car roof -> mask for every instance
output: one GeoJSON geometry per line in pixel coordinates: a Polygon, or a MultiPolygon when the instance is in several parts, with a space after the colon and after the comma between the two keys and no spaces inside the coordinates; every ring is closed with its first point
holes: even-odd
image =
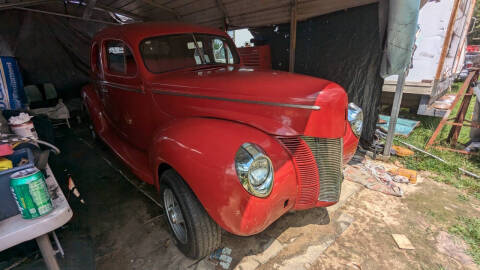
{"type": "Polygon", "coordinates": [[[103,38],[124,36],[123,37],[137,43],[146,38],[156,36],[187,33],[202,33],[226,36],[225,32],[219,29],[195,25],[173,22],[149,22],[145,23],[139,23],[127,24],[119,26],[114,26],[108,27],[102,30],[95,35],[95,38],[103,38]]]}

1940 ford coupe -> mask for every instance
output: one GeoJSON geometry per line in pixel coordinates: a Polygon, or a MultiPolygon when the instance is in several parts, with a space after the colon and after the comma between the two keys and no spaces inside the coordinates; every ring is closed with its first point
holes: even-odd
{"type": "Polygon", "coordinates": [[[354,155],[362,127],[362,110],[353,103],[348,104],[347,96],[343,88],[337,84],[323,79],[273,70],[262,70],[244,67],[232,41],[224,31],[192,25],[168,23],[143,23],[106,28],[94,37],[91,48],[91,69],[92,83],[83,88],[82,96],[91,120],[92,132],[102,139],[131,169],[140,179],[155,186],[161,194],[166,218],[180,250],[190,258],[199,258],[208,254],[220,245],[221,228],[233,234],[245,236],[259,233],[288,211],[331,206],[338,201],[343,178],[342,165],[354,155]]]}

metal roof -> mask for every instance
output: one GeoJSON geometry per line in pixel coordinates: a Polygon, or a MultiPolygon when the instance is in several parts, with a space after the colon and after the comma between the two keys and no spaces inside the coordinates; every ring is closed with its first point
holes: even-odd
{"type": "MultiPolygon", "coordinates": [[[[64,1],[56,0],[18,0],[0,4],[0,10],[12,8],[19,9],[52,12],[85,18],[85,8],[92,7],[91,12],[87,17],[92,20],[101,20],[117,24],[118,20],[113,20],[110,14],[118,14],[130,17],[137,21],[177,21],[214,27],[223,28],[226,21],[230,28],[239,28],[287,23],[290,19],[292,0],[68,0],[64,1]]],[[[297,19],[302,20],[328,13],[377,2],[380,0],[297,0],[297,19]]]]}

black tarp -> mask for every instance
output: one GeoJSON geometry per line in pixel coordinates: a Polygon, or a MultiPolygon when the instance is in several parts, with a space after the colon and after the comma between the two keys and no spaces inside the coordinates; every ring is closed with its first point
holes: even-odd
{"type": "Polygon", "coordinates": [[[88,22],[24,11],[10,11],[0,11],[0,55],[13,56],[17,58],[23,75],[24,85],[45,83],[50,82],[54,84],[60,96],[65,98],[78,96],[82,86],[89,82],[89,55],[91,39],[95,33],[105,26],[101,24],[88,22]]]}
{"type": "MultiPolygon", "coordinates": [[[[324,78],[338,83],[348,91],[349,99],[362,107],[365,114],[365,125],[362,137],[367,143],[372,140],[377,117],[383,81],[379,74],[383,47],[379,32],[378,16],[378,3],[321,16],[298,23],[296,59],[295,72],[324,78]]],[[[16,56],[22,69],[25,85],[52,82],[56,86],[60,96],[66,98],[78,95],[79,89],[89,81],[89,49],[91,37],[105,25],[23,11],[0,11],[0,55],[16,56]]],[[[290,24],[283,24],[277,26],[251,29],[255,39],[267,40],[272,49],[273,69],[288,70],[290,24]]]]}
{"type": "MultiPolygon", "coordinates": [[[[336,82],[346,89],[350,101],[360,105],[364,111],[364,127],[362,135],[364,142],[372,142],[379,110],[383,80],[380,76],[380,65],[382,57],[383,42],[380,37],[379,29],[385,29],[379,27],[378,12],[378,4],[364,6],[350,9],[314,18],[297,24],[297,32],[295,72],[323,78],[336,82]]],[[[288,70],[289,57],[290,31],[289,23],[276,26],[250,29],[255,39],[270,45],[272,53],[272,68],[282,70],[288,70]]]]}

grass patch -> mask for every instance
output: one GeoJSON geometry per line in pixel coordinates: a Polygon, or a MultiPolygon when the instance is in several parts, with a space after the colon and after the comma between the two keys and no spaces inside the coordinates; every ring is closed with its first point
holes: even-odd
{"type": "Polygon", "coordinates": [[[472,257],[476,263],[480,265],[480,218],[475,218],[459,217],[460,223],[451,227],[449,230],[450,233],[457,235],[463,238],[470,247],[469,252],[472,257]]]}
{"type": "MultiPolygon", "coordinates": [[[[458,171],[459,166],[480,176],[480,155],[466,155],[458,153],[430,148],[429,152],[442,158],[447,161],[450,165],[445,164],[439,161],[418,152],[412,157],[402,158],[396,158],[400,161],[409,169],[430,171],[435,172],[437,176],[434,179],[440,182],[450,184],[458,188],[465,190],[470,194],[480,199],[480,179],[476,179],[466,176],[458,171]]],[[[438,125],[441,119],[437,117],[423,116],[412,114],[407,110],[401,109],[399,117],[420,121],[420,125],[412,132],[408,138],[398,138],[403,141],[411,144],[423,149],[438,125]]],[[[436,140],[436,144],[447,147],[451,147],[446,141],[451,126],[446,125],[439,134],[436,140]]],[[[462,150],[464,144],[469,141],[470,127],[462,127],[458,141],[457,148],[462,150]]],[[[471,101],[465,119],[472,119],[473,109],[475,102],[475,95],[471,101]]],[[[455,116],[459,109],[461,102],[458,102],[456,106],[452,111],[450,117],[455,116]]],[[[462,83],[457,83],[452,86],[452,93],[457,92],[462,83]]],[[[403,145],[394,140],[394,145],[403,145]]],[[[389,111],[382,112],[388,115],[389,111]]]]}
{"type": "Polygon", "coordinates": [[[458,200],[464,202],[470,201],[469,200],[469,199],[466,195],[462,194],[459,194],[457,197],[458,200]]]}

